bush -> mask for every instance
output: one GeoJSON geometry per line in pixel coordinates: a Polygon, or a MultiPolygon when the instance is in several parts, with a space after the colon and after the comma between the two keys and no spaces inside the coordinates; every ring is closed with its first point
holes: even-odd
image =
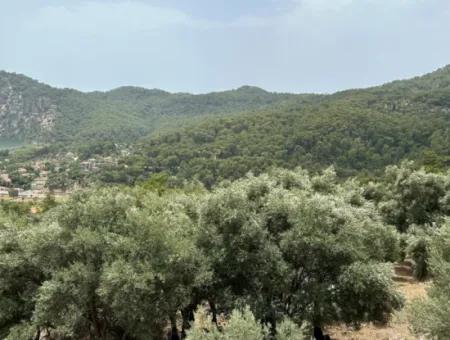
{"type": "MultiPolygon", "coordinates": [[[[199,306],[195,315],[195,319],[192,327],[187,333],[187,340],[263,340],[269,338],[269,334],[268,327],[263,325],[257,321],[247,305],[243,310],[233,310],[230,317],[225,323],[220,331],[212,321],[211,317],[203,306],[199,306]]],[[[286,317],[277,327],[274,340],[305,340],[309,338],[306,334],[304,327],[300,327],[286,317]]]]}
{"type": "Polygon", "coordinates": [[[450,231],[450,220],[447,221],[436,234],[432,236],[429,247],[430,251],[430,270],[433,277],[433,283],[428,292],[428,298],[416,300],[411,306],[408,311],[409,316],[414,332],[431,339],[447,339],[450,333],[450,231]]]}

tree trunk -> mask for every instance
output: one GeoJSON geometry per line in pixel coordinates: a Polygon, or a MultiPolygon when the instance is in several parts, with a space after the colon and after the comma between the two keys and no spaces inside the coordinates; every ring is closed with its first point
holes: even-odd
{"type": "Polygon", "coordinates": [[[217,327],[217,311],[215,303],[213,301],[209,301],[210,308],[212,315],[212,323],[213,321],[216,325],[217,327]]]}
{"type": "Polygon", "coordinates": [[[182,326],[181,337],[183,340],[186,336],[186,330],[190,329],[191,327],[191,322],[194,321],[194,312],[195,306],[193,305],[189,305],[183,310],[182,311],[182,320],[183,318],[182,326]]]}
{"type": "Polygon", "coordinates": [[[37,327],[35,339],[34,337],[34,340],[39,340],[40,338],[41,332],[40,327],[37,327]]]}
{"type": "Polygon", "coordinates": [[[177,326],[176,321],[176,314],[175,316],[174,314],[170,316],[171,328],[171,340],[178,340],[181,338],[179,338],[177,326]]]}

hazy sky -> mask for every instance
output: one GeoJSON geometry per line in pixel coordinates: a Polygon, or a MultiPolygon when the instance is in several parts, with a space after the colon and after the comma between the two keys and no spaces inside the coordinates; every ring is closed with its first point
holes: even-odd
{"type": "Polygon", "coordinates": [[[245,84],[254,85],[275,91],[304,92],[330,92],[342,89],[367,86],[425,73],[450,63],[450,0],[5,0],[1,0],[0,13],[0,69],[22,73],[52,85],[87,90],[103,90],[125,85],[135,85],[172,91],[203,92],[235,88],[245,84]]]}

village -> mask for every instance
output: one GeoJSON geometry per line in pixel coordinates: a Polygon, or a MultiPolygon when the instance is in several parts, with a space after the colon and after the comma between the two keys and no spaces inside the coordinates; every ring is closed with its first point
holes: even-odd
{"type": "Polygon", "coordinates": [[[50,195],[56,198],[68,196],[74,191],[80,188],[80,178],[86,177],[97,172],[103,167],[117,165],[117,160],[111,156],[105,157],[92,158],[80,161],[77,155],[71,152],[49,159],[40,159],[17,165],[11,164],[10,159],[4,159],[0,161],[0,200],[8,200],[25,201],[43,199],[50,195]],[[78,173],[73,176],[73,172],[78,173]]]}

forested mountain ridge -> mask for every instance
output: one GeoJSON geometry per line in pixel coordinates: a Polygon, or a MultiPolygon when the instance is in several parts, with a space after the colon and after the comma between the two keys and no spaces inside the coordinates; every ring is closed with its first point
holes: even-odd
{"type": "Polygon", "coordinates": [[[306,104],[299,105],[293,100],[280,107],[269,107],[254,113],[206,120],[199,124],[150,137],[142,141],[138,155],[130,160],[131,165],[137,157],[147,160],[149,171],[164,171],[186,178],[196,177],[206,184],[211,185],[223,179],[237,179],[249,171],[258,173],[274,166],[293,168],[300,165],[314,171],[334,164],[340,175],[347,176],[364,173],[370,174],[379,171],[389,164],[397,163],[403,159],[413,159],[434,169],[441,169],[450,165],[450,67],[448,66],[426,75],[407,80],[397,81],[373,88],[343,91],[330,95],[318,97],[306,104]]]}
{"type": "Polygon", "coordinates": [[[25,76],[0,71],[0,138],[19,138],[29,141],[39,142],[58,141],[77,141],[113,139],[115,141],[131,141],[135,138],[147,134],[163,125],[179,124],[185,118],[189,119],[193,117],[262,109],[268,106],[296,98],[308,98],[309,96],[270,93],[255,87],[245,86],[235,90],[197,95],[182,93],[171,93],[155,89],[151,90],[135,87],[122,87],[106,92],[95,92],[85,93],[70,89],[57,89],[41,83],[25,76]]]}
{"type": "Polygon", "coordinates": [[[18,137],[30,141],[52,141],[109,137],[120,138],[141,136],[155,130],[164,123],[168,126],[178,126],[179,119],[247,111],[283,111],[296,110],[305,103],[322,103],[325,107],[339,103],[354,104],[383,111],[398,111],[410,106],[418,106],[422,108],[439,107],[449,108],[450,102],[450,65],[434,72],[408,80],[396,81],[380,86],[367,89],[349,90],[330,95],[303,95],[271,93],[256,87],[244,86],[235,90],[197,95],[185,93],[171,93],[156,89],[148,89],[130,86],[122,87],[106,92],[93,92],[85,93],[70,89],[60,89],[52,87],[22,75],[0,71],[0,137],[18,137]],[[175,117],[178,124],[170,124],[175,117]]]}
{"type": "Polygon", "coordinates": [[[117,163],[104,169],[96,176],[102,182],[131,183],[155,173],[166,172],[181,179],[198,179],[209,187],[224,179],[238,179],[250,171],[257,174],[273,167],[294,168],[298,166],[315,171],[334,165],[339,176],[368,175],[379,174],[386,165],[399,163],[402,159],[412,159],[434,171],[448,167],[450,160],[450,65],[424,76],[390,83],[372,88],[348,90],[329,95],[271,93],[255,87],[245,86],[235,90],[197,95],[151,90],[135,87],[122,87],[111,91],[85,93],[69,89],[56,89],[23,76],[0,72],[0,110],[2,117],[0,124],[0,138],[22,138],[27,141],[53,142],[37,154],[51,153],[45,158],[50,159],[56,154],[73,151],[83,160],[98,154],[116,153],[117,163]],[[112,143],[130,144],[131,154],[121,157],[112,143]]]}
{"type": "Polygon", "coordinates": [[[429,109],[434,109],[437,107],[445,107],[447,110],[450,105],[450,64],[433,72],[420,76],[404,80],[398,80],[378,86],[365,89],[353,89],[339,92],[327,97],[327,101],[346,100],[350,100],[354,103],[365,104],[370,107],[392,111],[396,111],[400,110],[411,105],[418,105],[422,108],[427,105],[429,109]]]}

